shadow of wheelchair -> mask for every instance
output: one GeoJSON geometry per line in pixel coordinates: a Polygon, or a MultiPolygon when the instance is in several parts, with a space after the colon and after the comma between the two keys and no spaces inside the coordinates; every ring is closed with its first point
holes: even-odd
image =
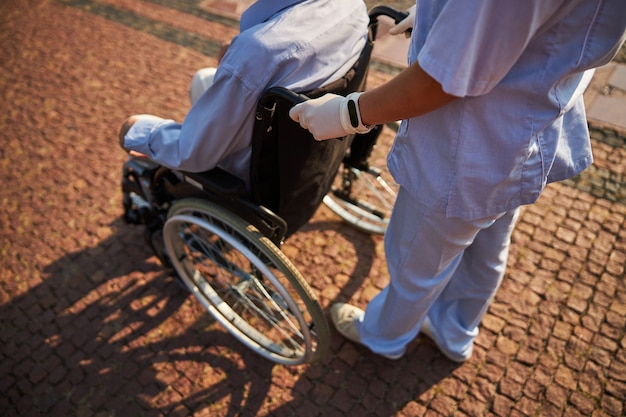
{"type": "MultiPolygon", "coordinates": [[[[149,251],[143,241],[142,228],[125,226],[119,220],[114,223],[116,232],[93,247],[67,254],[46,266],[40,283],[0,307],[3,335],[2,355],[11,360],[10,370],[2,375],[3,394],[10,407],[7,415],[65,415],[104,411],[118,415],[210,415],[231,416],[269,414],[298,414],[334,412],[347,406],[337,403],[343,392],[350,400],[350,410],[360,411],[357,402],[375,402],[379,415],[393,415],[398,406],[419,397],[454,368],[438,356],[434,347],[428,344],[414,343],[405,359],[392,363],[334,336],[331,351],[322,362],[293,368],[278,366],[262,358],[241,344],[210,317],[194,298],[187,293],[149,251]],[[374,399],[366,399],[372,383],[402,387],[385,390],[374,399]],[[424,369],[424,377],[415,378],[424,369]]],[[[350,297],[364,281],[376,258],[376,241],[358,232],[346,232],[357,256],[345,262],[354,264],[350,280],[332,300],[350,297]]],[[[314,220],[295,236],[294,245],[309,238],[307,232],[344,233],[345,224],[314,220]]]]}
{"type": "Polygon", "coordinates": [[[229,411],[225,415],[239,415],[239,410],[259,408],[269,388],[273,364],[263,360],[243,346],[211,319],[146,248],[139,228],[123,226],[117,232],[97,245],[65,255],[46,266],[40,283],[0,307],[3,334],[1,351],[3,358],[2,386],[8,415],[74,415],[77,411],[96,413],[103,410],[116,415],[174,415],[205,408],[217,403],[228,404],[229,411]],[[245,390],[233,390],[234,386],[246,386],[245,390]]]}

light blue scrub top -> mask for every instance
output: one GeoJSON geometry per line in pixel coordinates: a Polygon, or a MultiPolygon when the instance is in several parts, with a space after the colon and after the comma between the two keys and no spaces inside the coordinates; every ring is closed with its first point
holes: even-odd
{"type": "Polygon", "coordinates": [[[136,122],[126,135],[124,144],[126,149],[139,151],[165,166],[193,172],[208,170],[217,165],[249,182],[250,143],[257,100],[263,91],[271,86],[282,86],[298,91],[307,91],[341,78],[354,63],[365,45],[368,21],[366,6],[362,0],[309,0],[304,2],[289,0],[258,0],[241,18],[242,31],[232,42],[226,54],[219,65],[212,85],[191,108],[183,124],[163,119],[147,119],[136,122]]]}
{"type": "Polygon", "coordinates": [[[424,70],[442,84],[444,91],[462,98],[429,114],[403,122],[388,159],[390,169],[396,180],[418,200],[430,207],[445,211],[446,215],[470,220],[497,214],[535,201],[547,183],[575,176],[593,162],[582,94],[591,79],[592,71],[584,71],[608,63],[624,40],[626,25],[626,4],[619,0],[420,0],[409,52],[409,62],[417,61],[424,70]]]}

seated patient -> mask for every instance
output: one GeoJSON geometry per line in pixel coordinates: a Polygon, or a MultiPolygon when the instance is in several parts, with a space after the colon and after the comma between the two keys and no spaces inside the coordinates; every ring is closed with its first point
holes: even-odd
{"type": "Polygon", "coordinates": [[[258,0],[242,15],[239,35],[234,38],[214,74],[209,74],[210,85],[199,97],[195,97],[198,83],[203,86],[203,75],[197,75],[191,88],[192,106],[183,123],[148,115],[135,115],[126,120],[120,131],[120,145],[132,154],[146,156],[164,166],[191,172],[200,172],[219,166],[249,183],[250,146],[256,106],[262,92],[271,86],[280,86],[302,92],[321,87],[342,77],[356,61],[366,42],[368,19],[365,3],[361,0],[258,0]]]}

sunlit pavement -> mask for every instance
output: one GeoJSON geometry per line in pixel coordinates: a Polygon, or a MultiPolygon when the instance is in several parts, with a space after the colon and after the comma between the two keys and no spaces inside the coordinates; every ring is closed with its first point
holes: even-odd
{"type": "MultiPolygon", "coordinates": [[[[156,0],[22,0],[0,2],[0,416],[26,416],[396,416],[482,415],[505,416],[622,416],[626,411],[626,293],[624,273],[626,250],[624,171],[626,164],[623,69],[624,53],[615,63],[599,72],[589,93],[589,113],[596,163],[577,178],[549,186],[536,205],[525,207],[514,235],[507,275],[481,327],[473,358],[460,366],[449,361],[427,339],[417,337],[402,360],[389,361],[332,334],[331,351],[322,363],[295,367],[274,366],[240,344],[204,313],[196,301],[179,287],[145,246],[140,228],[123,224],[119,181],[125,155],[117,148],[117,129],[126,116],[135,113],[152,113],[182,120],[188,107],[187,87],[197,68],[216,64],[215,56],[221,44],[237,33],[237,15],[245,3],[156,0]]],[[[312,220],[282,248],[312,285],[324,310],[335,301],[349,301],[362,307],[388,282],[381,239],[353,231],[322,206],[312,220]]],[[[380,51],[370,77],[370,88],[389,78],[390,63],[380,64],[386,51],[380,51]]]]}

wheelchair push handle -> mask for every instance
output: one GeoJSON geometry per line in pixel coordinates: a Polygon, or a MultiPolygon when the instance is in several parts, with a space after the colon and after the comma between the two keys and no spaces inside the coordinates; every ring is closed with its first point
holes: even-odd
{"type": "Polygon", "coordinates": [[[264,106],[269,106],[278,99],[287,103],[292,107],[309,99],[306,95],[297,93],[289,89],[282,87],[271,87],[265,91],[260,99],[260,103],[264,106]]]}
{"type": "MultiPolygon", "coordinates": [[[[389,6],[379,5],[381,6],[376,6],[369,11],[370,24],[371,32],[373,39],[376,39],[377,33],[378,23],[377,19],[381,16],[385,16],[389,17],[393,20],[396,25],[409,16],[409,12],[398,10],[393,7],[389,6]]],[[[406,33],[411,34],[412,32],[412,28],[407,29],[406,33]]]]}
{"type": "Polygon", "coordinates": [[[384,6],[380,5],[382,6],[377,6],[371,9],[369,13],[370,20],[372,21],[376,20],[380,16],[388,16],[394,20],[394,24],[398,24],[398,23],[406,18],[409,14],[408,12],[399,10],[389,6],[384,6]]]}

